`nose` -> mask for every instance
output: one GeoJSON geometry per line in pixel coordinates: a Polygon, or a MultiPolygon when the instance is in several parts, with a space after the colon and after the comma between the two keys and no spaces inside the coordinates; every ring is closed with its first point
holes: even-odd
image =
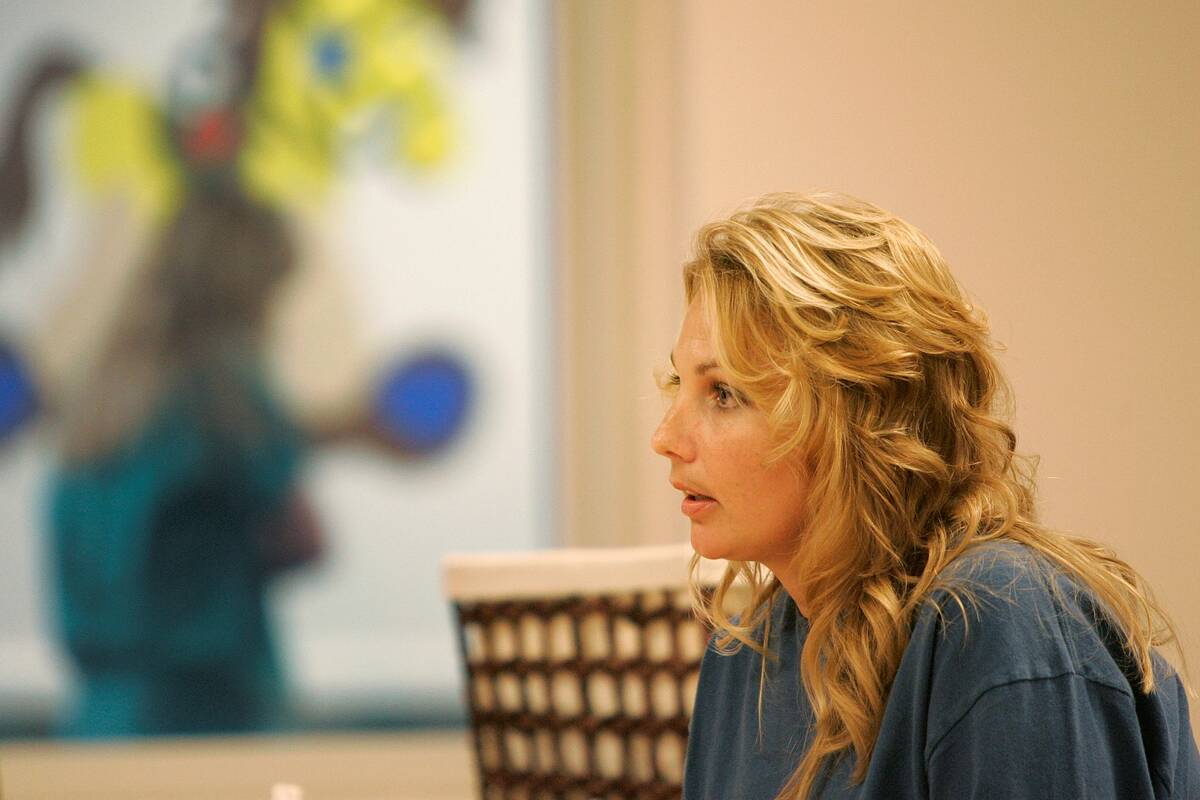
{"type": "Polygon", "coordinates": [[[668,408],[658,426],[652,435],[650,443],[655,453],[673,460],[691,461],[694,457],[694,449],[682,412],[678,406],[678,402],[673,402],[668,408]]]}

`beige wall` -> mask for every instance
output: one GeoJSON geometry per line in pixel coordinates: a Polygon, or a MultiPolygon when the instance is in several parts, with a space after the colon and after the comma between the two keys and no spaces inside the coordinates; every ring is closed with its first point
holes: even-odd
{"type": "Polygon", "coordinates": [[[1045,3],[923,3],[671,2],[640,4],[623,2],[570,5],[560,16],[563,50],[588,53],[615,98],[601,115],[564,73],[562,110],[569,126],[585,124],[597,139],[587,152],[594,182],[579,168],[580,150],[564,150],[563,201],[626,216],[601,232],[588,216],[575,213],[562,252],[564,271],[619,293],[603,301],[576,293],[562,321],[576,343],[564,348],[570,486],[564,530],[574,542],[660,541],[685,535],[663,465],[645,448],[655,415],[649,369],[667,354],[679,316],[678,271],[691,229],[749,197],[771,190],[839,189],[864,196],[914,221],[939,243],[962,282],[990,314],[1017,397],[1019,449],[1041,454],[1042,517],[1055,526],[1109,543],[1146,575],[1179,625],[1198,685],[1200,681],[1200,489],[1200,338],[1195,309],[1200,306],[1200,56],[1187,34],[1200,24],[1200,6],[1189,4],[1045,3]],[[611,16],[607,33],[578,19],[603,5],[611,16]],[[608,350],[600,361],[579,360],[591,347],[608,350]]]}
{"type": "Polygon", "coordinates": [[[573,544],[627,544],[686,540],[687,531],[663,465],[649,452],[649,436],[663,409],[651,374],[666,361],[682,311],[677,267],[686,253],[686,236],[679,222],[677,52],[679,7],[669,2],[606,1],[556,3],[557,43],[555,74],[558,82],[560,179],[557,227],[560,232],[560,374],[564,376],[560,406],[563,418],[562,541],[573,544]]]}

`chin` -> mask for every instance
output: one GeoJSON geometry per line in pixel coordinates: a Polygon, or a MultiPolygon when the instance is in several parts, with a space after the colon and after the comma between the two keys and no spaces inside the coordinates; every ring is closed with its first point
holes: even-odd
{"type": "Polygon", "coordinates": [[[699,524],[693,523],[691,527],[690,538],[692,549],[703,558],[712,560],[721,559],[729,559],[729,549],[726,543],[722,542],[720,535],[715,535],[710,531],[706,532],[699,524]]]}

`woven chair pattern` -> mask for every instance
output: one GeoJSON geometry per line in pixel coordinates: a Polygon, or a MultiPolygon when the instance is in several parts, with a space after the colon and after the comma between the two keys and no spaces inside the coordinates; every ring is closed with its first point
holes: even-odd
{"type": "Polygon", "coordinates": [[[670,589],[611,595],[456,603],[467,682],[467,692],[484,800],[678,800],[681,796],[683,761],[699,666],[709,633],[693,615],[687,590],[670,589]]]}

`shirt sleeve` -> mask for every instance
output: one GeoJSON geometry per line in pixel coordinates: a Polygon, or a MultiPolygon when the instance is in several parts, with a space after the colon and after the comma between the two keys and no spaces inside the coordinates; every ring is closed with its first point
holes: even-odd
{"type": "Polygon", "coordinates": [[[985,690],[954,725],[931,747],[927,760],[930,800],[957,800],[1044,797],[1125,800],[1171,797],[1170,787],[1152,773],[1146,761],[1133,699],[1126,691],[1071,673],[1054,677],[1012,681],[985,690]]]}

